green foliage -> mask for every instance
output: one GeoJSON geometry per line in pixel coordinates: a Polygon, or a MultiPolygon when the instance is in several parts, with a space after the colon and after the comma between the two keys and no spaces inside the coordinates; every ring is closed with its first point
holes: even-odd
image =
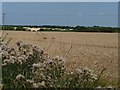
{"type": "Polygon", "coordinates": [[[14,30],[14,27],[10,25],[5,25],[4,28],[4,30],[14,30]]]}
{"type": "Polygon", "coordinates": [[[101,27],[97,26],[89,27],[80,26],[76,26],[73,31],[78,32],[110,32],[111,33],[120,31],[119,30],[119,28],[105,27],[101,27]]]}
{"type": "Polygon", "coordinates": [[[21,26],[19,26],[15,29],[18,31],[25,31],[25,29],[21,26]]]}

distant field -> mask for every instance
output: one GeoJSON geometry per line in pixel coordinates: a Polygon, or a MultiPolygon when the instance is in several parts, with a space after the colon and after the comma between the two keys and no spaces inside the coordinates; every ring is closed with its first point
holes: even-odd
{"type": "Polygon", "coordinates": [[[12,38],[11,43],[10,41],[10,46],[15,46],[15,42],[18,40],[21,40],[25,42],[35,44],[33,45],[38,45],[45,49],[45,50],[49,55],[54,56],[56,55],[65,57],[67,59],[68,63],[67,62],[68,68],[68,69],[72,69],[76,67],[83,66],[89,67],[89,68],[93,70],[97,73],[100,73],[101,70],[105,68],[107,68],[105,72],[105,74],[108,79],[113,78],[111,79],[116,79],[118,74],[118,35],[117,33],[86,33],[80,32],[82,33],[76,32],[35,32],[17,31],[5,31],[4,34],[8,33],[8,35],[5,41],[6,41],[10,38],[12,38]]]}

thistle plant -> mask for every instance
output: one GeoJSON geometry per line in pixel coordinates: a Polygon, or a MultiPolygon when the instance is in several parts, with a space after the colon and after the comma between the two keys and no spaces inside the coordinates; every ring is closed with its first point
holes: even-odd
{"type": "Polygon", "coordinates": [[[17,48],[9,47],[10,46],[6,44],[2,45],[2,50],[1,48],[2,56],[2,69],[3,73],[2,80],[4,89],[5,88],[47,88],[51,87],[56,88],[90,88],[105,87],[105,85],[103,86],[98,83],[100,82],[99,75],[94,74],[90,69],[86,67],[76,68],[76,69],[72,71],[68,71],[66,65],[67,61],[65,58],[57,56],[53,57],[50,57],[42,48],[35,45],[28,44],[21,41],[17,41],[16,44],[17,48]]]}

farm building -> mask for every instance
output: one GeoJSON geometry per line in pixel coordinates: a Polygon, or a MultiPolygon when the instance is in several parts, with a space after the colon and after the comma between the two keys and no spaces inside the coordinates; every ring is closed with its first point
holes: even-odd
{"type": "Polygon", "coordinates": [[[36,32],[40,30],[40,28],[34,28],[26,27],[22,27],[27,31],[33,31],[31,32],[35,31],[36,32]]]}

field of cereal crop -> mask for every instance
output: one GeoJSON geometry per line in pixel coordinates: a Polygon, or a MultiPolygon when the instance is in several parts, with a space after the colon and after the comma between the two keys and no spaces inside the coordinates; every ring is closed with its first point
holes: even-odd
{"type": "Polygon", "coordinates": [[[105,77],[106,77],[110,80],[113,79],[117,79],[118,72],[118,34],[116,33],[87,33],[81,32],[83,33],[75,32],[35,32],[17,31],[5,31],[4,34],[8,33],[8,36],[7,36],[5,41],[10,40],[8,39],[12,38],[9,44],[11,46],[15,46],[15,42],[18,40],[21,40],[27,43],[31,43],[35,45],[37,45],[41,47],[51,56],[56,56],[56,55],[64,57],[67,59],[67,63],[68,69],[73,69],[77,67],[83,66],[88,67],[93,70],[96,72],[94,73],[100,73],[105,67],[106,69],[104,73],[105,77]]]}

